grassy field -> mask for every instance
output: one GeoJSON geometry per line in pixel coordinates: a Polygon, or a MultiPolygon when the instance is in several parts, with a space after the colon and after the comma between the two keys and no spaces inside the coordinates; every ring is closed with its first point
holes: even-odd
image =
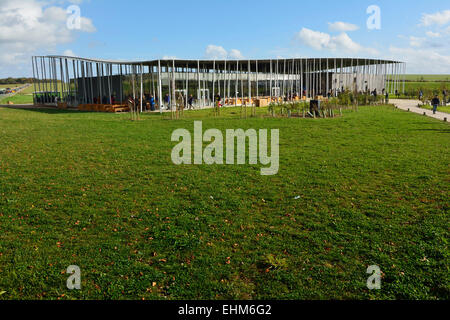
{"type": "MultiPolygon", "coordinates": [[[[7,104],[9,100],[10,101],[14,103],[15,105],[26,104],[32,104],[33,102],[33,95],[34,89],[33,85],[31,85],[13,96],[9,97],[0,98],[0,104],[7,104]]],[[[16,88],[22,85],[0,85],[0,87],[7,88],[16,88]]]]}
{"type": "Polygon", "coordinates": [[[8,102],[9,101],[16,105],[33,104],[33,98],[32,94],[27,94],[19,93],[15,95],[7,98],[0,99],[0,104],[7,104],[8,102]]]}
{"type": "MultiPolygon", "coordinates": [[[[7,104],[9,100],[10,101],[14,103],[14,105],[28,104],[33,104],[33,97],[34,87],[35,86],[31,85],[15,95],[11,97],[7,98],[0,98],[0,104],[7,104]]],[[[14,86],[18,87],[19,85],[4,85],[4,87],[9,87],[14,88],[14,86]]],[[[61,86],[61,82],[59,80],[58,85],[61,86]]]]}
{"type": "Polygon", "coordinates": [[[405,90],[408,91],[417,91],[417,95],[418,94],[420,90],[432,90],[437,92],[440,93],[443,89],[450,90],[450,82],[446,83],[447,82],[406,82],[405,85],[405,90]]]}
{"type": "MultiPolygon", "coordinates": [[[[442,81],[438,82],[434,81],[427,81],[423,82],[405,82],[405,94],[402,94],[403,90],[403,86],[402,84],[399,90],[400,94],[401,92],[400,98],[405,98],[410,99],[412,98],[419,99],[419,93],[421,89],[425,98],[431,100],[435,94],[439,95],[440,99],[443,99],[443,95],[442,93],[444,89],[448,92],[447,99],[449,99],[450,89],[450,82],[446,82],[442,81]]],[[[395,97],[392,93],[390,97],[395,97]]]]}
{"type": "Polygon", "coordinates": [[[346,111],[343,117],[332,119],[288,119],[262,118],[236,119],[240,109],[229,109],[216,119],[207,118],[211,111],[189,112],[184,120],[162,120],[159,115],[144,115],[140,122],[132,122],[124,115],[45,110],[31,111],[0,108],[0,299],[352,299],[449,299],[449,277],[448,222],[450,129],[448,124],[388,107],[360,107],[358,112],[346,111]],[[170,157],[174,143],[170,139],[172,131],[181,127],[193,131],[193,119],[203,119],[203,129],[268,128],[280,129],[280,172],[274,176],[260,176],[259,165],[229,166],[174,166],[170,157]],[[366,267],[378,264],[383,273],[382,290],[369,291],[366,286],[366,267]],[[79,265],[82,273],[82,291],[68,291],[65,286],[68,275],[64,272],[69,265],[79,265]]]}
{"type": "Polygon", "coordinates": [[[408,74],[406,75],[401,75],[400,78],[403,82],[403,77],[406,80],[405,85],[405,94],[402,94],[403,90],[403,84],[401,84],[399,90],[401,94],[400,98],[404,98],[408,99],[415,98],[419,99],[419,91],[421,90],[427,98],[431,99],[433,95],[437,94],[442,96],[442,92],[445,88],[450,94],[450,75],[416,75],[408,74]]]}
{"type": "Polygon", "coordinates": [[[437,81],[445,81],[450,82],[450,75],[445,75],[441,74],[437,75],[416,75],[408,74],[404,76],[407,81],[428,81],[432,82],[437,81]]]}
{"type": "Polygon", "coordinates": [[[19,84],[0,84],[0,89],[10,88],[12,89],[22,86],[19,84]]]}
{"type": "Polygon", "coordinates": [[[407,74],[405,75],[399,75],[402,80],[404,77],[406,81],[419,82],[423,81],[428,82],[446,81],[449,82],[450,80],[450,75],[441,74],[429,75],[411,74],[407,74]]]}

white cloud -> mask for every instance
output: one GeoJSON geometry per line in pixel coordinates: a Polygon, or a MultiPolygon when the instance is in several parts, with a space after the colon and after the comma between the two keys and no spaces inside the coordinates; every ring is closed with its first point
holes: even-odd
{"type": "Polygon", "coordinates": [[[440,38],[441,36],[442,35],[438,32],[435,32],[429,31],[427,32],[426,33],[427,37],[432,38],[440,38]]]}
{"type": "Polygon", "coordinates": [[[95,32],[96,30],[91,20],[84,17],[81,18],[81,30],[71,30],[67,28],[67,19],[68,15],[65,8],[58,6],[51,6],[47,3],[36,0],[0,0],[0,69],[2,72],[2,76],[7,76],[7,73],[19,71],[25,64],[28,69],[31,64],[30,56],[38,52],[43,53],[54,52],[57,46],[70,43],[74,40],[77,32],[95,32]]]}
{"type": "Polygon", "coordinates": [[[175,56],[169,55],[165,55],[161,58],[164,60],[173,60],[178,58],[175,56]]]}
{"type": "Polygon", "coordinates": [[[72,57],[76,57],[75,53],[71,50],[69,49],[68,49],[64,51],[63,54],[65,56],[72,57]]]}
{"type": "Polygon", "coordinates": [[[359,29],[360,28],[356,25],[349,23],[343,22],[337,21],[339,22],[329,23],[329,30],[335,32],[342,32],[355,31],[359,29]]]}
{"type": "Polygon", "coordinates": [[[433,13],[435,14],[425,14],[427,13],[422,14],[421,23],[422,26],[430,26],[436,24],[441,26],[446,24],[450,22],[450,10],[444,10],[444,11],[433,13]]]}
{"type": "Polygon", "coordinates": [[[296,34],[295,38],[300,41],[304,43],[304,44],[317,50],[328,49],[332,49],[334,48],[330,48],[331,44],[330,45],[331,37],[329,34],[305,28],[303,28],[300,32],[296,34]]]}
{"type": "Polygon", "coordinates": [[[244,58],[242,54],[239,50],[235,49],[231,49],[228,54],[228,58],[231,59],[242,59],[244,58]]]}
{"type": "Polygon", "coordinates": [[[80,31],[91,33],[96,32],[97,30],[93,23],[91,19],[83,17],[81,17],[81,27],[80,31]]]}
{"type": "Polygon", "coordinates": [[[336,48],[346,50],[346,51],[357,52],[363,51],[363,47],[357,43],[352,40],[346,33],[342,33],[336,37],[332,37],[331,41],[336,48]]]}
{"type": "Polygon", "coordinates": [[[427,49],[408,48],[404,48],[390,47],[389,51],[391,55],[387,58],[398,60],[406,62],[407,66],[408,73],[427,74],[450,74],[450,56],[441,54],[435,51],[427,49]]]}
{"type": "Polygon", "coordinates": [[[207,59],[219,60],[232,59],[243,59],[243,55],[240,51],[236,49],[232,49],[228,52],[226,49],[221,46],[213,45],[208,45],[205,51],[205,55],[207,59]]]}
{"type": "Polygon", "coordinates": [[[410,47],[419,48],[441,48],[445,47],[445,42],[437,40],[435,39],[441,37],[440,33],[427,32],[427,37],[421,37],[411,36],[408,38],[410,47]]]}
{"type": "Polygon", "coordinates": [[[425,39],[420,37],[418,37],[410,36],[409,40],[410,42],[410,46],[413,47],[421,47],[424,43],[425,39]]]}
{"type": "Polygon", "coordinates": [[[226,59],[228,55],[227,51],[221,46],[212,45],[208,45],[206,48],[205,54],[208,59],[214,59],[218,60],[222,59],[226,59]]]}
{"type": "Polygon", "coordinates": [[[357,43],[350,38],[347,33],[343,32],[337,36],[330,36],[329,34],[304,28],[296,34],[295,39],[310,47],[314,49],[319,50],[341,51],[349,53],[359,53],[376,54],[379,52],[377,50],[370,48],[366,48],[357,43]]]}

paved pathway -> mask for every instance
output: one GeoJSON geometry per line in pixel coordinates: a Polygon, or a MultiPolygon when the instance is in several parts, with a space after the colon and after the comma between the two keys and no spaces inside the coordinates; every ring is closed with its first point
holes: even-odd
{"type": "Polygon", "coordinates": [[[423,104],[418,100],[395,99],[390,99],[390,103],[395,105],[396,106],[400,109],[416,113],[423,115],[425,113],[426,116],[434,118],[443,121],[450,121],[450,115],[449,113],[439,112],[439,111],[434,114],[433,114],[432,110],[430,110],[423,108],[418,107],[419,104],[423,104]]]}

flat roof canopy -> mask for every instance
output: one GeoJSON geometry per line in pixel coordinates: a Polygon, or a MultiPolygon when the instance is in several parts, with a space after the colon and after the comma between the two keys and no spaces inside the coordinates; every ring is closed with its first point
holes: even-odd
{"type": "Polygon", "coordinates": [[[67,56],[45,56],[39,58],[47,58],[66,59],[97,63],[124,65],[158,66],[159,61],[162,67],[172,67],[174,63],[176,67],[197,69],[199,63],[201,69],[225,69],[225,65],[232,66],[239,64],[239,68],[243,71],[248,71],[249,64],[252,71],[256,71],[256,65],[258,65],[258,72],[270,71],[270,63],[273,69],[277,64],[281,64],[294,62],[305,70],[308,65],[310,69],[314,64],[314,70],[330,70],[342,67],[346,68],[349,67],[388,64],[392,64],[403,63],[398,61],[378,59],[356,58],[299,58],[251,60],[247,59],[237,60],[203,60],[181,59],[165,59],[142,61],[127,61],[111,60],[95,59],[67,56]]]}

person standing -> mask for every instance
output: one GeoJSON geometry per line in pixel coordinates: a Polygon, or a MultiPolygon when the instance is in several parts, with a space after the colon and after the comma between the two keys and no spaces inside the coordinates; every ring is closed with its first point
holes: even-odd
{"type": "Polygon", "coordinates": [[[440,99],[439,101],[438,95],[434,95],[436,96],[432,99],[431,103],[433,107],[433,114],[436,114],[437,108],[440,104],[440,99]]]}
{"type": "Polygon", "coordinates": [[[170,98],[169,94],[166,94],[165,99],[164,97],[164,102],[166,105],[166,110],[167,110],[171,109],[170,102],[170,98]]]}
{"type": "Polygon", "coordinates": [[[185,105],[184,100],[185,102],[183,95],[180,93],[178,93],[177,99],[176,104],[177,102],[177,111],[182,111],[184,108],[184,103],[185,105]]]}
{"type": "Polygon", "coordinates": [[[136,106],[135,102],[131,96],[129,96],[127,102],[128,108],[130,112],[131,116],[131,120],[136,120],[136,113],[135,115],[136,110],[136,106]]]}
{"type": "Polygon", "coordinates": [[[221,97],[218,93],[215,98],[215,104],[216,108],[220,108],[221,104],[221,97]]]}
{"type": "Polygon", "coordinates": [[[191,94],[188,99],[188,103],[190,111],[192,108],[193,110],[193,101],[194,99],[192,94],[191,94]]]}
{"type": "Polygon", "coordinates": [[[150,100],[149,98],[150,105],[150,109],[151,111],[155,111],[156,110],[155,107],[155,100],[153,96],[154,95],[150,95],[150,100]]]}

